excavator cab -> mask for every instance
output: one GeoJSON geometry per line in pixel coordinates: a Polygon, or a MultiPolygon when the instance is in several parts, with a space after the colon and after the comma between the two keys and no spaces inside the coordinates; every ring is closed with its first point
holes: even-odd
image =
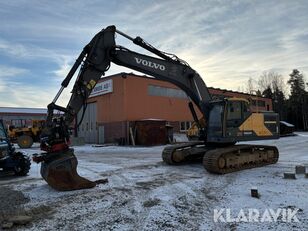
{"type": "Polygon", "coordinates": [[[271,112],[262,112],[254,113],[250,111],[249,103],[246,99],[236,98],[225,98],[227,99],[211,102],[211,108],[209,116],[209,121],[208,125],[207,138],[208,142],[233,143],[240,141],[254,140],[259,138],[266,139],[279,138],[279,125],[278,114],[271,112]]]}

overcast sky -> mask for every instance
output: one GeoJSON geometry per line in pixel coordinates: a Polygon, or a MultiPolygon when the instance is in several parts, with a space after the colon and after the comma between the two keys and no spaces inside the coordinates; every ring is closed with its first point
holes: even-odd
{"type": "MultiPolygon", "coordinates": [[[[308,1],[284,0],[269,1],[265,0],[229,1],[150,0],[126,0],[68,1],[0,0],[0,106],[44,107],[51,102],[59,88],[62,81],[82,49],[98,31],[110,25],[116,25],[118,29],[134,37],[139,35],[156,47],[164,51],[175,54],[186,61],[201,75],[208,86],[230,89],[235,90],[244,85],[250,77],[257,79],[263,72],[272,70],[282,74],[286,80],[292,69],[297,68],[305,74],[308,73],[308,1]]],[[[142,51],[130,42],[119,39],[118,44],[139,52],[142,51]]],[[[133,71],[114,65],[107,74],[113,74],[123,71],[133,71]]],[[[64,106],[69,94],[68,90],[61,100],[64,106]]]]}

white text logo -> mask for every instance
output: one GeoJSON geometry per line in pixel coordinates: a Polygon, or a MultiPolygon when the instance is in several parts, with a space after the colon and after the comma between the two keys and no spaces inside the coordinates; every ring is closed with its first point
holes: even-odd
{"type": "Polygon", "coordinates": [[[159,70],[164,71],[166,69],[164,65],[156,63],[150,61],[135,57],[135,59],[138,65],[139,64],[143,64],[141,65],[146,66],[156,69],[161,69],[159,70]]]}
{"type": "Polygon", "coordinates": [[[241,209],[237,214],[232,214],[231,209],[227,208],[228,209],[214,209],[214,222],[221,222],[225,223],[234,222],[277,222],[277,219],[278,220],[289,223],[292,222],[299,222],[298,218],[296,217],[296,213],[297,213],[299,209],[285,209],[279,208],[275,210],[273,209],[266,209],[263,211],[261,211],[257,209],[252,209],[252,208],[245,210],[241,209]]]}

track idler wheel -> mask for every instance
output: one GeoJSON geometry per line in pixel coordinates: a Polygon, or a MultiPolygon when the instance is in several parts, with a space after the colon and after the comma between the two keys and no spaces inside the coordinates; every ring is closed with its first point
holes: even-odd
{"type": "MultiPolygon", "coordinates": [[[[77,167],[78,161],[74,154],[72,149],[70,149],[64,153],[55,153],[53,157],[41,163],[41,175],[46,182],[53,188],[59,191],[68,191],[82,189],[92,188],[96,186],[96,183],[78,175],[77,171],[77,167]]],[[[53,153],[50,153],[49,156],[53,155],[53,153]]]]}

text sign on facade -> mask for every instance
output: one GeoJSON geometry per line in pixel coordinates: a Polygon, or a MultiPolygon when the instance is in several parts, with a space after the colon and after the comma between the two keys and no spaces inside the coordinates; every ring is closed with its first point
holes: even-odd
{"type": "Polygon", "coordinates": [[[93,90],[92,91],[89,97],[92,97],[105,94],[113,92],[113,82],[111,78],[110,80],[108,80],[101,82],[97,83],[93,90]]]}

